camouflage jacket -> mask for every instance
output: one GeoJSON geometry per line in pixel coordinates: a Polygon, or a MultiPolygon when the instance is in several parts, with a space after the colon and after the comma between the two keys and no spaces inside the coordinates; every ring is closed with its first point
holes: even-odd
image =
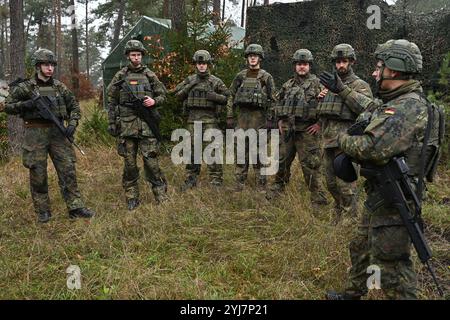
{"type": "Polygon", "coordinates": [[[189,122],[197,121],[210,122],[216,122],[218,115],[218,107],[226,104],[229,94],[229,90],[221,79],[208,72],[204,74],[192,74],[176,86],[175,91],[177,98],[183,102],[183,115],[187,116],[189,122]],[[209,97],[205,96],[209,93],[216,93],[209,97]]]}
{"type": "MultiPolygon", "coordinates": [[[[343,82],[347,87],[347,88],[338,94],[342,101],[354,114],[358,115],[366,109],[370,101],[372,101],[373,97],[371,89],[368,83],[358,77],[351,70],[346,76],[341,78],[343,82]],[[349,95],[350,89],[361,94],[357,96],[349,95]],[[364,99],[363,96],[369,98],[369,100],[364,99]]],[[[343,120],[323,117],[319,113],[319,122],[321,126],[321,133],[325,148],[334,148],[338,146],[336,138],[339,133],[344,132],[351,126],[354,121],[343,120]]],[[[335,94],[329,91],[327,95],[329,96],[335,94]]]]}
{"type": "MultiPolygon", "coordinates": [[[[366,162],[376,165],[382,165],[386,163],[394,156],[404,156],[410,169],[410,175],[417,176],[420,169],[420,157],[428,120],[427,102],[423,96],[422,89],[418,81],[412,80],[389,93],[389,99],[383,98],[384,103],[376,106],[375,102],[363,97],[358,93],[352,90],[348,93],[355,98],[359,96],[374,108],[370,121],[362,136],[350,136],[346,133],[341,133],[338,138],[340,149],[362,164],[366,162]]],[[[428,146],[439,147],[439,110],[432,110],[435,114],[428,146]]]]}
{"type": "MultiPolygon", "coordinates": [[[[262,69],[259,69],[256,77],[259,81],[267,99],[265,109],[268,110],[272,110],[273,104],[276,99],[275,97],[276,89],[274,80],[271,74],[266,71],[262,69]]],[[[232,118],[235,105],[235,97],[238,90],[241,86],[243,82],[248,76],[250,69],[245,69],[240,71],[233,80],[230,89],[230,97],[228,98],[227,109],[227,116],[232,118]]]]}
{"type": "Polygon", "coordinates": [[[130,86],[134,84],[133,80],[129,79],[133,74],[143,78],[147,84],[144,91],[135,92],[138,97],[142,99],[144,95],[151,96],[155,101],[155,105],[151,108],[156,108],[164,102],[166,97],[166,88],[159,80],[155,74],[147,66],[141,66],[137,68],[128,65],[117,72],[107,89],[108,99],[108,106],[109,124],[118,126],[121,137],[150,137],[154,135],[145,121],[140,119],[136,110],[136,106],[129,106],[122,102],[125,96],[130,96],[122,88],[115,85],[118,81],[124,80],[128,81],[130,86]]]}
{"type": "Polygon", "coordinates": [[[321,85],[318,78],[313,74],[309,74],[303,78],[296,76],[290,79],[282,85],[281,89],[277,92],[275,105],[272,109],[271,113],[278,119],[285,119],[295,125],[295,130],[300,131],[304,131],[309,126],[317,120],[316,117],[317,97],[321,90],[321,85]]]}
{"type": "Polygon", "coordinates": [[[55,102],[56,110],[52,110],[57,117],[67,120],[68,124],[77,126],[78,122],[81,117],[81,112],[79,104],[74,95],[62,82],[52,78],[46,82],[42,81],[35,76],[34,78],[25,80],[10,88],[10,93],[6,101],[5,112],[12,115],[18,115],[25,120],[40,119],[40,117],[37,113],[37,111],[25,111],[23,107],[23,103],[31,98],[30,93],[35,90],[42,94],[49,89],[55,93],[55,102]]]}

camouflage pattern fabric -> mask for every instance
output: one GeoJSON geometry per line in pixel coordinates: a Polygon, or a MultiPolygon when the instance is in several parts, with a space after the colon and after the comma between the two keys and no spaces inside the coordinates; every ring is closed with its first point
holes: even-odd
{"type": "MultiPolygon", "coordinates": [[[[202,122],[202,135],[208,129],[219,129],[218,124],[218,118],[220,110],[226,103],[230,92],[221,79],[207,72],[203,73],[198,72],[188,77],[176,87],[175,92],[179,100],[183,101],[184,107],[184,113],[187,117],[187,128],[191,135],[192,143],[191,150],[194,150],[194,122],[202,122]],[[188,103],[187,99],[192,92],[200,89],[207,93],[215,93],[217,96],[206,98],[206,94],[204,99],[207,100],[210,107],[205,107],[205,105],[195,105],[195,100],[192,100],[194,104],[188,103]]],[[[221,164],[210,164],[208,168],[211,184],[222,184],[223,169],[221,164]]],[[[194,164],[194,155],[192,151],[191,156],[191,163],[186,165],[187,177],[187,181],[191,179],[196,182],[201,170],[201,164],[194,164]]]]}
{"type": "Polygon", "coordinates": [[[309,74],[303,77],[296,76],[285,83],[277,94],[277,105],[286,105],[285,100],[287,96],[292,97],[291,92],[296,91],[295,100],[300,102],[296,108],[307,108],[306,112],[301,112],[310,116],[308,117],[295,117],[300,112],[296,112],[295,108],[275,107],[274,113],[276,117],[281,123],[280,151],[279,169],[269,190],[276,193],[283,190],[286,184],[289,182],[291,165],[297,153],[304,176],[305,182],[311,193],[311,202],[316,205],[322,205],[327,203],[325,194],[321,186],[320,179],[321,154],[320,149],[320,139],[318,135],[310,135],[305,131],[309,126],[316,122],[316,98],[321,90],[320,83],[315,75],[309,74]],[[291,136],[286,142],[285,136],[291,136]],[[284,111],[290,111],[286,114],[284,111]]]}
{"type": "MultiPolygon", "coordinates": [[[[352,266],[348,291],[359,291],[363,293],[367,290],[363,281],[368,276],[363,274],[370,264],[377,264],[381,269],[381,286],[388,298],[397,299],[416,299],[416,280],[410,256],[410,240],[397,209],[385,205],[377,190],[377,186],[368,179],[365,184],[367,199],[365,203],[365,211],[359,232],[355,237],[350,246],[350,254],[352,258],[352,266]]],[[[350,136],[343,132],[338,139],[340,148],[346,153],[358,161],[364,166],[365,162],[382,165],[396,155],[404,155],[407,163],[413,176],[413,180],[417,179],[420,152],[424,138],[424,134],[428,119],[426,101],[421,97],[422,89],[418,81],[410,80],[400,87],[390,92],[379,91],[384,104],[375,108],[370,123],[362,136],[350,136]]],[[[438,139],[438,130],[433,122],[429,141],[429,145],[434,145],[438,139]]],[[[352,91],[351,94],[356,97],[358,93],[352,91]]],[[[435,118],[439,116],[436,110],[435,118]]]]}
{"type": "MultiPolygon", "coordinates": [[[[340,151],[337,144],[337,137],[339,133],[345,132],[352,125],[354,121],[343,121],[339,119],[326,118],[319,115],[319,121],[321,125],[322,137],[324,145],[324,155],[325,175],[327,188],[335,200],[335,207],[338,220],[341,213],[349,213],[356,214],[356,183],[347,183],[336,177],[333,168],[333,161],[335,157],[340,151]]],[[[353,112],[358,115],[367,107],[368,101],[359,96],[364,96],[370,99],[373,99],[372,93],[370,87],[367,83],[356,76],[351,69],[345,76],[341,76],[343,83],[347,85],[349,89],[345,90],[339,94],[344,104],[353,112]],[[356,97],[348,95],[350,89],[361,94],[356,97]],[[351,83],[348,79],[352,79],[351,83]]],[[[329,91],[328,95],[335,94],[329,91]]]]}
{"type": "MultiPolygon", "coordinates": [[[[228,98],[227,109],[227,116],[232,118],[235,109],[237,106],[234,102],[236,94],[246,77],[256,78],[260,82],[263,92],[267,99],[266,106],[267,110],[260,108],[239,107],[239,111],[236,129],[261,129],[266,127],[266,120],[268,116],[271,117],[271,114],[267,115],[267,111],[272,110],[273,103],[275,102],[275,84],[273,78],[269,73],[262,69],[255,70],[245,69],[238,73],[232,82],[230,89],[230,97],[228,98]]],[[[246,143],[245,152],[245,164],[236,164],[235,175],[238,183],[244,183],[247,178],[249,166],[249,147],[246,143]]],[[[260,174],[261,165],[259,158],[257,163],[253,165],[257,182],[261,186],[266,184],[267,180],[266,176],[260,174]]]]}
{"type": "Polygon", "coordinates": [[[155,101],[155,105],[151,108],[155,108],[164,102],[166,93],[166,89],[154,73],[144,66],[134,67],[131,64],[117,72],[108,88],[108,109],[110,126],[112,125],[118,127],[118,154],[124,158],[124,165],[122,181],[123,186],[127,200],[134,199],[138,199],[139,195],[138,185],[139,173],[136,160],[139,149],[143,159],[145,175],[145,179],[151,184],[153,192],[157,201],[164,200],[167,187],[166,180],[161,170],[157,159],[159,152],[159,144],[150,128],[144,120],[140,119],[135,109],[137,106],[125,105],[123,90],[113,84],[123,79],[129,81],[130,87],[135,88],[139,99],[146,95],[151,96],[155,101]],[[140,83],[144,74],[144,83],[140,83]]]}
{"type": "MultiPolygon", "coordinates": [[[[36,122],[43,119],[25,120],[25,133],[23,145],[23,165],[30,170],[30,185],[31,193],[36,213],[50,212],[50,202],[48,191],[47,159],[49,154],[57,173],[60,189],[63,197],[69,210],[84,208],[84,204],[81,197],[77,184],[75,163],[76,159],[73,147],[56,127],[48,123],[33,125],[36,122]]],[[[54,87],[58,99],[63,104],[66,111],[66,119],[68,123],[76,125],[81,116],[79,106],[73,94],[59,81],[52,79],[45,83],[35,78],[21,83],[11,89],[10,95],[7,100],[5,111],[10,114],[19,114],[22,118],[26,118],[31,112],[23,110],[23,102],[30,99],[29,94],[30,90],[46,91],[43,88],[54,87]]]]}

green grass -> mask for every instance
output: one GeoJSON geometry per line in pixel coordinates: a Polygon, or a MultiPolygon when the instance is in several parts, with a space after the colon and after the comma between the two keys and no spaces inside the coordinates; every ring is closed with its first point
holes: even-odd
{"type": "MultiPolygon", "coordinates": [[[[178,192],[185,175],[183,166],[173,166],[166,156],[161,159],[162,169],[168,178],[170,201],[157,207],[148,185],[141,179],[142,206],[134,212],[127,212],[121,182],[122,162],[113,146],[92,146],[86,145],[86,157],[78,156],[77,168],[80,189],[86,204],[98,214],[90,221],[70,221],[58,188],[55,170],[49,162],[50,193],[53,218],[47,225],[37,224],[28,187],[28,173],[17,157],[0,167],[0,278],[0,299],[322,299],[326,289],[343,289],[350,262],[347,247],[355,226],[350,220],[336,227],[329,225],[332,209],[331,205],[322,212],[320,218],[313,218],[308,195],[297,162],[294,167],[292,180],[280,202],[268,203],[263,194],[252,190],[253,183],[241,193],[231,192],[234,182],[232,166],[225,166],[225,186],[218,190],[209,188],[204,168],[199,188],[183,194],[178,192]],[[72,291],[66,288],[66,270],[71,264],[81,267],[82,290],[72,291]]],[[[428,226],[427,234],[436,258],[435,264],[439,278],[448,282],[450,271],[448,251],[450,240],[449,204],[444,201],[450,194],[450,171],[441,171],[439,177],[430,188],[430,201],[425,205],[424,214],[428,226]]],[[[420,299],[438,299],[429,275],[414,256],[419,278],[420,299]]],[[[369,298],[380,298],[379,293],[371,293],[369,298]]]]}

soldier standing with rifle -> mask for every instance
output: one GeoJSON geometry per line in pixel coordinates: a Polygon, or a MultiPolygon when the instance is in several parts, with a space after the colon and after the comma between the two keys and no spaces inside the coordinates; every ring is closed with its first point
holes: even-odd
{"type": "MultiPolygon", "coordinates": [[[[416,277],[410,255],[410,245],[412,240],[421,261],[427,265],[437,283],[429,262],[431,254],[422,234],[423,225],[420,215],[422,196],[424,188],[424,177],[431,181],[437,165],[444,132],[444,116],[442,110],[427,100],[419,81],[414,79],[422,70],[422,55],[417,45],[405,39],[388,41],[377,48],[375,55],[377,62],[375,70],[372,75],[378,83],[378,94],[382,101],[381,105],[343,84],[339,77],[326,73],[320,75],[321,83],[338,95],[346,94],[350,99],[365,101],[372,113],[368,125],[358,133],[354,132],[338,134],[338,144],[342,151],[354,160],[361,164],[361,175],[366,177],[365,186],[367,197],[361,223],[355,236],[349,246],[352,264],[349,282],[344,292],[340,293],[331,291],[327,293],[327,299],[359,299],[367,293],[367,269],[371,264],[380,267],[381,288],[389,299],[417,299],[416,277]]],[[[353,168],[350,164],[345,170],[345,157],[338,156],[335,161],[335,168],[338,174],[347,172],[353,168]]]]}
{"type": "MultiPolygon", "coordinates": [[[[187,177],[181,191],[185,191],[196,186],[199,173],[200,175],[201,164],[194,164],[194,122],[198,121],[202,123],[202,131],[209,129],[218,129],[218,107],[226,105],[229,91],[221,79],[211,74],[209,69],[213,63],[209,52],[205,50],[197,50],[193,56],[193,62],[196,68],[196,73],[191,75],[182,82],[178,84],[175,90],[177,98],[184,102],[185,113],[187,113],[188,129],[191,135],[192,146],[191,147],[191,163],[186,165],[187,177]]],[[[210,184],[213,186],[221,186],[223,181],[223,170],[221,164],[214,163],[207,166],[210,177],[210,184]]]]}
{"type": "Polygon", "coordinates": [[[154,108],[162,104],[165,99],[166,91],[164,86],[150,69],[142,64],[142,58],[147,53],[141,42],[137,40],[129,40],[125,46],[125,54],[130,62],[127,66],[117,72],[108,88],[108,100],[109,130],[110,134],[118,138],[118,154],[124,158],[124,166],[122,183],[125,192],[128,210],[135,210],[140,205],[138,184],[139,174],[139,169],[137,165],[137,154],[139,150],[143,157],[145,178],[152,186],[152,190],[158,204],[167,199],[167,182],[158,164],[159,144],[160,135],[158,126],[159,115],[154,108]]]}
{"type": "Polygon", "coordinates": [[[48,193],[47,156],[50,155],[58,176],[58,180],[63,197],[67,205],[70,218],[91,218],[95,213],[85,208],[77,184],[75,163],[76,159],[74,150],[71,144],[81,115],[79,105],[74,96],[63,83],[53,78],[54,69],[57,64],[54,54],[50,50],[40,49],[32,54],[32,62],[36,69],[35,75],[32,79],[18,80],[11,84],[11,89],[5,109],[7,114],[17,114],[24,119],[25,133],[23,145],[23,165],[30,170],[30,186],[35,210],[38,216],[38,222],[43,223],[48,222],[51,217],[50,201],[48,193]],[[66,129],[63,124],[63,120],[69,124],[66,129]]]}

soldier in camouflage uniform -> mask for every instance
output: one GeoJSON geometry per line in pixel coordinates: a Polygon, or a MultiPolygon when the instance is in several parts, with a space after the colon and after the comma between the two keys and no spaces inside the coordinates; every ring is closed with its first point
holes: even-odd
{"type": "Polygon", "coordinates": [[[53,78],[54,69],[57,64],[54,54],[50,50],[40,49],[32,54],[32,61],[36,69],[35,77],[20,82],[11,88],[5,109],[6,113],[13,115],[18,115],[24,120],[25,132],[23,144],[23,165],[30,171],[30,188],[35,210],[38,216],[38,221],[42,223],[48,222],[51,217],[50,202],[48,191],[47,158],[49,154],[57,173],[60,189],[69,211],[69,218],[90,218],[95,214],[86,208],[82,200],[77,184],[75,163],[76,159],[74,149],[66,137],[73,137],[81,115],[79,105],[74,96],[63,83],[53,78]],[[37,111],[35,103],[31,98],[32,92],[48,97],[55,103],[49,108],[58,118],[67,121],[66,136],[62,134],[54,124],[48,120],[44,120],[37,111]]]}
{"type": "MultiPolygon", "coordinates": [[[[196,73],[188,77],[182,82],[178,84],[175,90],[177,98],[183,102],[184,113],[187,114],[188,129],[191,135],[191,163],[186,166],[187,176],[185,183],[182,189],[184,191],[197,185],[197,179],[201,169],[201,164],[194,164],[194,122],[201,122],[202,126],[202,135],[206,129],[218,129],[218,108],[225,105],[230,92],[221,79],[211,74],[209,69],[212,63],[212,60],[209,52],[205,50],[197,50],[193,56],[193,63],[196,67],[196,73]]],[[[223,181],[223,175],[222,164],[213,163],[208,165],[208,169],[210,178],[210,183],[215,186],[221,186],[223,181]]]]}
{"type": "MultiPolygon", "coordinates": [[[[343,212],[349,212],[356,217],[356,183],[347,183],[337,177],[334,173],[332,164],[335,156],[341,152],[338,147],[336,138],[339,133],[344,132],[352,125],[358,116],[366,107],[358,100],[353,99],[351,96],[346,95],[347,91],[341,95],[337,95],[325,88],[319,96],[322,99],[318,107],[318,115],[320,128],[324,145],[325,173],[327,188],[332,195],[335,201],[335,218],[334,223],[338,223],[341,217],[343,212]]],[[[355,50],[349,44],[339,44],[333,48],[331,55],[332,62],[335,64],[336,76],[341,78],[343,83],[352,89],[372,99],[372,93],[369,85],[353,73],[352,66],[356,60],[355,50]]]]}
{"type": "Polygon", "coordinates": [[[271,186],[266,196],[269,201],[283,191],[290,178],[290,171],[291,165],[297,153],[306,183],[311,193],[311,201],[314,206],[327,205],[327,200],[320,184],[320,167],[321,163],[320,148],[320,140],[312,125],[316,123],[317,98],[321,90],[319,79],[309,71],[313,62],[313,54],[308,49],[300,49],[293,54],[294,76],[285,83],[277,94],[277,102],[273,110],[274,115],[281,133],[279,152],[279,169],[271,186]]]}
{"type": "Polygon", "coordinates": [[[141,107],[133,100],[133,96],[121,87],[116,85],[117,81],[125,80],[137,98],[143,99],[143,106],[150,108],[155,108],[164,102],[166,94],[166,89],[156,76],[149,68],[142,64],[142,58],[147,53],[141,42],[137,40],[129,40],[125,47],[125,54],[130,61],[128,65],[117,72],[108,88],[109,133],[118,138],[118,153],[124,160],[124,165],[122,182],[127,202],[128,210],[135,210],[140,205],[138,184],[139,176],[139,169],[137,165],[137,155],[139,151],[143,158],[145,178],[151,185],[157,204],[167,199],[167,182],[158,164],[159,143],[146,121],[140,117],[137,108],[141,107]]]}
{"type": "MultiPolygon", "coordinates": [[[[267,127],[267,120],[270,116],[267,111],[271,110],[273,102],[275,101],[275,84],[272,76],[266,71],[260,68],[261,61],[264,59],[264,52],[262,47],[257,44],[249,44],[245,50],[245,57],[247,61],[248,69],[243,70],[237,74],[232,83],[230,89],[231,94],[228,100],[227,107],[227,124],[228,128],[232,128],[234,123],[233,114],[234,108],[239,107],[239,112],[236,129],[241,129],[245,130],[250,129],[262,129],[267,127]]],[[[245,164],[236,164],[236,169],[235,173],[237,182],[236,189],[238,191],[242,189],[247,177],[249,166],[249,147],[246,143],[245,150],[245,164]]],[[[258,187],[263,187],[267,184],[267,179],[265,175],[261,175],[260,171],[262,165],[258,157],[256,164],[253,164],[258,187]]]]}
{"type": "MultiPolygon", "coordinates": [[[[443,111],[426,100],[420,82],[414,79],[422,70],[422,55],[417,45],[402,38],[401,40],[390,40],[384,44],[379,45],[375,53],[377,64],[373,76],[378,82],[379,90],[378,94],[383,102],[379,104],[338,81],[334,81],[330,75],[324,78],[324,84],[339,94],[345,91],[348,98],[365,100],[372,112],[369,124],[361,136],[351,136],[346,133],[340,133],[338,140],[339,147],[352,158],[360,163],[363,168],[367,165],[384,165],[394,157],[404,157],[410,170],[408,174],[412,179],[418,198],[422,199],[422,189],[419,184],[420,177],[426,176],[431,181],[438,159],[439,149],[443,139],[444,123],[443,111]],[[428,130],[429,136],[425,148],[423,144],[428,130]]],[[[376,265],[380,267],[381,288],[389,299],[416,299],[416,277],[410,255],[411,240],[397,209],[385,204],[375,181],[369,177],[365,182],[367,197],[361,223],[349,247],[352,264],[348,286],[344,293],[328,292],[327,299],[358,299],[368,291],[366,284],[368,275],[365,270],[371,265],[376,265]]],[[[409,205],[414,211],[414,204],[410,201],[409,205]]]]}

